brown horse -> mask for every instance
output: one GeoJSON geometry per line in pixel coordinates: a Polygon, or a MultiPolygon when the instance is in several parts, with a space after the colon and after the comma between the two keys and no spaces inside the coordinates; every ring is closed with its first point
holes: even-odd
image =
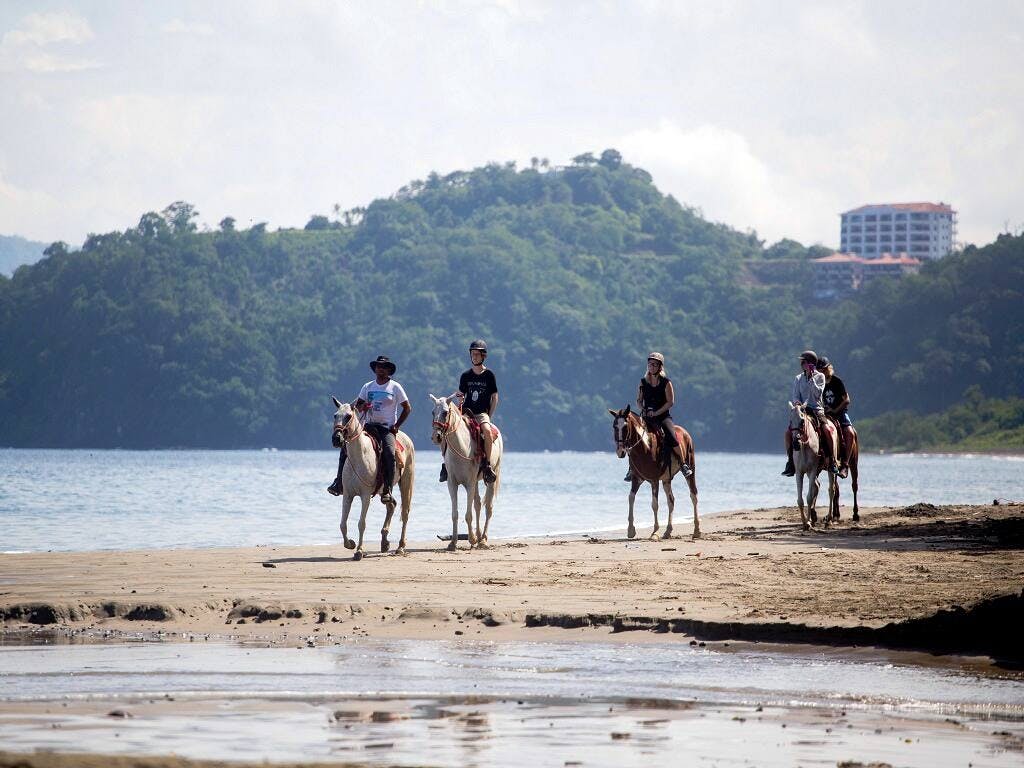
{"type": "MultiPolygon", "coordinates": [[[[843,438],[846,442],[846,452],[853,496],[853,509],[852,522],[859,522],[859,510],[857,498],[858,488],[858,481],[859,437],[854,427],[848,426],[843,434],[843,438]]],[[[839,478],[830,473],[829,480],[829,516],[834,520],[840,520],[839,489],[839,478]]],[[[840,429],[837,423],[837,433],[840,429]]]]}
{"type": "MultiPolygon", "coordinates": [[[[628,538],[634,538],[636,534],[634,522],[634,504],[637,491],[643,483],[650,483],[652,491],[652,508],[654,516],[654,526],[650,539],[656,539],[659,530],[658,509],[659,481],[664,489],[668,503],[668,522],[662,538],[667,539],[672,537],[674,504],[675,500],[671,485],[673,476],[682,470],[678,455],[672,452],[666,469],[659,456],[655,455],[656,438],[648,430],[643,420],[627,406],[619,411],[608,409],[613,418],[613,429],[617,457],[622,458],[628,455],[632,478],[628,506],[628,538]]],[[[692,438],[684,428],[676,425],[676,435],[683,450],[686,462],[693,471],[687,479],[693,508],[694,522],[693,539],[700,538],[695,470],[695,451],[692,438]]]]}

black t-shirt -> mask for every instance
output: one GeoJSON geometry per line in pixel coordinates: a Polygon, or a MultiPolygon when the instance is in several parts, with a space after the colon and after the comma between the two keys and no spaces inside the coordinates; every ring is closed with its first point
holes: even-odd
{"type": "Polygon", "coordinates": [[[830,410],[842,403],[848,393],[841,379],[837,376],[833,375],[825,384],[823,392],[823,405],[826,410],[830,410]]]}
{"type": "Polygon", "coordinates": [[[477,374],[471,368],[461,375],[458,390],[466,395],[462,407],[464,412],[475,414],[487,413],[490,407],[491,395],[498,392],[495,375],[490,369],[485,369],[481,374],[477,374]]]}
{"type": "MultiPolygon", "coordinates": [[[[659,377],[659,383],[651,386],[646,377],[640,379],[640,385],[642,396],[642,400],[645,410],[649,409],[658,410],[667,403],[667,386],[670,381],[669,377],[659,377]]],[[[657,417],[659,420],[671,416],[671,412],[667,412],[657,417]]]]}

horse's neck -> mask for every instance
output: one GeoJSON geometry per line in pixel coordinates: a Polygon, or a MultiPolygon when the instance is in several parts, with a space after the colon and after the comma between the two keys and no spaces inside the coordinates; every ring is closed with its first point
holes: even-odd
{"type": "Polygon", "coordinates": [[[633,431],[636,436],[635,442],[632,450],[638,447],[642,446],[645,451],[650,451],[650,434],[645,425],[641,420],[637,420],[630,422],[633,431]]]}
{"type": "Polygon", "coordinates": [[[469,427],[465,418],[461,414],[454,417],[455,423],[455,428],[447,433],[446,437],[449,447],[453,449],[461,455],[466,456],[471,454],[473,446],[469,427]]]}
{"type": "Polygon", "coordinates": [[[817,431],[811,418],[805,415],[803,418],[803,428],[804,428],[807,440],[806,444],[808,448],[816,454],[819,449],[819,441],[817,431]]]}
{"type": "Polygon", "coordinates": [[[372,441],[368,434],[363,429],[356,438],[349,442],[347,448],[348,460],[359,466],[376,471],[376,459],[372,441]]]}

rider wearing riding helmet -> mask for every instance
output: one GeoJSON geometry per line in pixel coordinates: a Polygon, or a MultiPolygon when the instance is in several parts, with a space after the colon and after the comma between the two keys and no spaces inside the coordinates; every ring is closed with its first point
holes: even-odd
{"type": "MultiPolygon", "coordinates": [[[[830,435],[825,428],[825,414],[822,402],[822,394],[825,384],[825,376],[816,369],[818,358],[814,351],[806,350],[799,357],[801,370],[794,380],[790,401],[795,404],[799,403],[805,406],[806,412],[817,421],[819,432],[827,454],[832,456],[830,435]]],[[[787,463],[782,475],[795,476],[791,428],[787,427],[785,437],[785,443],[787,454],[787,463]]],[[[830,471],[837,472],[839,468],[833,464],[830,471]]]]}
{"type": "MultiPolygon", "coordinates": [[[[469,352],[471,367],[461,374],[458,390],[450,396],[449,400],[457,400],[461,405],[462,411],[480,425],[483,444],[483,456],[480,464],[484,482],[491,485],[497,478],[489,462],[493,443],[493,436],[490,425],[492,416],[498,404],[498,390],[494,373],[484,365],[487,354],[487,345],[483,339],[474,339],[469,346],[469,352]]],[[[441,483],[447,481],[447,469],[442,461],[440,479],[441,483]]]]}
{"type": "MultiPolygon", "coordinates": [[[[649,429],[663,432],[665,447],[678,455],[684,477],[692,476],[692,470],[686,462],[682,447],[675,433],[675,427],[670,411],[675,401],[673,384],[664,371],[664,356],[658,352],[652,352],[648,355],[646,375],[640,380],[638,388],[637,404],[649,429]]],[[[631,470],[624,479],[632,480],[631,470]]]]}
{"type": "MultiPolygon", "coordinates": [[[[392,492],[395,470],[395,441],[397,433],[411,411],[411,406],[403,387],[391,378],[396,371],[396,365],[387,356],[381,355],[368,365],[375,374],[375,379],[363,385],[353,406],[357,412],[365,412],[364,430],[375,438],[380,446],[383,478],[380,500],[386,504],[394,504],[392,492]]],[[[336,496],[342,493],[342,474],[347,454],[344,443],[339,457],[338,474],[333,484],[326,490],[336,496]]]]}
{"type": "Polygon", "coordinates": [[[838,425],[840,464],[838,476],[845,478],[848,473],[848,467],[850,448],[853,441],[853,425],[848,413],[848,409],[851,399],[843,382],[835,373],[829,358],[822,356],[818,360],[815,368],[825,376],[825,383],[822,396],[825,413],[838,425]]]}

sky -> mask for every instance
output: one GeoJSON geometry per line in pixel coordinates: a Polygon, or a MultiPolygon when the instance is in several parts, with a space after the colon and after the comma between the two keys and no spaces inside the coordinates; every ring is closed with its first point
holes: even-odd
{"type": "Polygon", "coordinates": [[[232,215],[241,227],[265,220],[270,228],[303,226],[310,216],[367,204],[429,174],[538,157],[560,166],[582,152],[616,148],[627,162],[650,171],[658,188],[709,217],[772,242],[785,237],[833,247],[839,243],[839,212],[870,202],[950,202],[959,213],[959,240],[981,244],[1024,225],[1024,2],[1003,2],[774,2],[633,0],[629,2],[373,1],[64,2],[5,0],[0,6],[0,233],[79,244],[90,233],[131,228],[143,214],[182,199],[194,205],[206,227],[232,215]]]}

